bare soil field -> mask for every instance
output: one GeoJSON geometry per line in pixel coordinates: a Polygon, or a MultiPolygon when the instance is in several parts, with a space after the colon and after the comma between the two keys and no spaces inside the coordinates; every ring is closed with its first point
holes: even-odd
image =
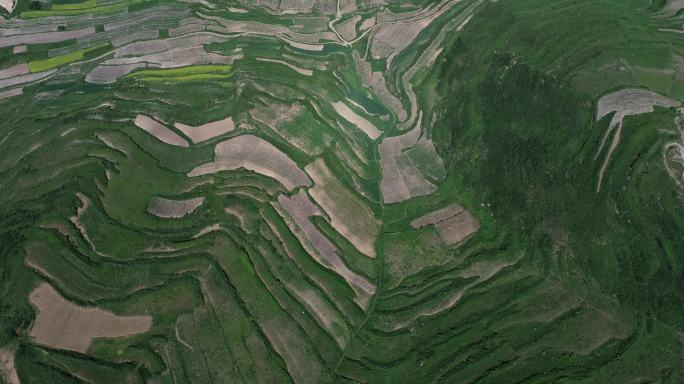
{"type": "Polygon", "coordinates": [[[307,186],[311,184],[309,177],[299,168],[295,162],[284,153],[268,142],[256,136],[250,135],[243,135],[220,143],[216,145],[214,162],[201,165],[191,171],[188,176],[192,177],[214,173],[226,170],[234,170],[242,168],[270,177],[276,180],[289,190],[293,189],[299,186],[307,186]]]}
{"type": "Polygon", "coordinates": [[[15,368],[14,359],[14,355],[15,351],[9,347],[5,349],[0,349],[0,379],[9,384],[21,384],[15,368]]]}
{"type": "Polygon", "coordinates": [[[0,100],[11,97],[18,96],[23,94],[23,88],[16,88],[9,90],[0,92],[0,100]]]}
{"type": "Polygon", "coordinates": [[[161,141],[168,144],[183,147],[189,147],[189,143],[180,136],[159,122],[145,115],[140,114],[136,116],[135,121],[134,120],[135,125],[152,135],[161,141]]]}
{"type": "Polygon", "coordinates": [[[0,79],[5,79],[21,75],[29,74],[29,68],[26,63],[22,63],[0,70],[0,79]]]}
{"type": "Polygon", "coordinates": [[[323,159],[319,158],[304,168],[314,182],[314,187],[310,188],[310,193],[313,198],[323,209],[329,215],[332,227],[348,240],[362,253],[370,257],[376,257],[375,242],[378,235],[380,222],[374,218],[372,211],[367,207],[361,199],[346,188],[332,173],[323,159]]]}
{"type": "MultiPolygon", "coordinates": [[[[21,35],[17,35],[0,38],[0,48],[4,47],[20,45],[41,44],[54,43],[82,37],[94,34],[96,29],[93,27],[89,27],[76,30],[67,31],[45,32],[21,35]]],[[[1,1],[9,1],[7,0],[0,0],[1,1]]]]}
{"type": "MultiPolygon", "coordinates": [[[[663,15],[670,16],[675,15],[680,9],[684,8],[684,0],[667,0],[667,1],[666,5],[662,8],[661,12],[663,15]]],[[[12,1],[10,0],[5,0],[8,1],[12,1]]]]}
{"type": "Polygon", "coordinates": [[[54,69],[51,70],[15,76],[4,79],[0,79],[0,89],[12,87],[23,84],[35,82],[42,80],[55,73],[57,71],[54,69]]]}
{"type": "Polygon", "coordinates": [[[373,294],[376,289],[375,285],[362,276],[350,270],[338,254],[338,250],[332,242],[313,224],[309,218],[313,216],[321,216],[322,214],[316,205],[313,204],[306,193],[302,190],[297,194],[291,197],[280,195],[278,201],[297,226],[292,230],[305,248],[314,248],[309,253],[321,264],[333,270],[347,281],[351,286],[359,288],[369,294],[373,294]]]}
{"type": "Polygon", "coordinates": [[[16,0],[0,0],[0,7],[4,8],[8,13],[11,13],[16,5],[16,0]]]}
{"type": "Polygon", "coordinates": [[[152,316],[118,316],[110,312],[92,307],[84,307],[76,305],[66,300],[51,286],[47,283],[42,283],[29,295],[29,300],[38,309],[38,314],[29,334],[38,343],[49,347],[86,353],[94,338],[105,338],[122,337],[148,331],[152,324],[152,316]]]}
{"type": "Polygon", "coordinates": [[[626,116],[636,115],[653,112],[655,106],[666,108],[673,108],[681,105],[679,101],[672,100],[645,89],[635,89],[624,89],[604,96],[598,101],[596,119],[597,121],[611,113],[615,113],[606,132],[603,137],[601,144],[594,158],[597,159],[602,151],[611,133],[614,131],[613,139],[609,147],[602,166],[598,176],[597,186],[596,191],[600,193],[602,181],[611,158],[614,151],[620,143],[623,121],[626,116]]]}
{"type": "Polygon", "coordinates": [[[338,346],[343,349],[346,345],[349,335],[349,331],[344,321],[331,304],[324,299],[315,291],[311,289],[301,290],[294,293],[313,315],[317,321],[335,340],[338,346]]]}
{"type": "Polygon", "coordinates": [[[331,104],[336,112],[346,120],[357,127],[369,137],[373,140],[377,139],[382,133],[370,122],[355,112],[344,103],[340,101],[331,104]]]}
{"type": "Polygon", "coordinates": [[[204,124],[200,126],[194,127],[180,123],[176,123],[173,125],[187,136],[195,143],[199,143],[224,134],[234,130],[235,126],[231,116],[225,119],[204,124]]]}
{"type": "Polygon", "coordinates": [[[382,172],[381,187],[384,203],[395,203],[407,200],[413,197],[433,194],[438,188],[425,177],[429,176],[438,180],[446,176],[442,160],[437,153],[431,140],[421,137],[421,120],[411,131],[402,135],[384,138],[379,147],[380,165],[382,172]],[[422,168],[416,167],[417,162],[422,168]]]}
{"type": "Polygon", "coordinates": [[[453,204],[446,207],[420,217],[411,222],[412,228],[419,228],[430,225],[434,225],[443,242],[449,246],[457,244],[478,231],[480,227],[479,221],[466,210],[457,204],[453,204]]]}
{"type": "Polygon", "coordinates": [[[154,197],[150,202],[147,209],[150,213],[158,217],[165,218],[181,218],[195,211],[198,207],[202,205],[205,199],[204,197],[201,197],[184,200],[172,200],[158,197],[154,197]]]}

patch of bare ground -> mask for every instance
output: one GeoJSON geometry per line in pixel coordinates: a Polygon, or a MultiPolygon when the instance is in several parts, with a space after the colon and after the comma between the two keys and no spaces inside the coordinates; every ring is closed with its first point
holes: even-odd
{"type": "Polygon", "coordinates": [[[73,304],[62,297],[53,287],[46,283],[41,283],[29,296],[29,300],[37,308],[38,313],[29,335],[38,343],[49,347],[86,353],[94,338],[108,338],[128,336],[148,331],[152,325],[152,317],[147,315],[141,316],[119,316],[107,311],[92,307],[84,307],[73,304]]]}
{"type": "Polygon", "coordinates": [[[665,148],[664,155],[664,160],[665,166],[673,180],[680,186],[684,186],[684,146],[679,143],[668,143],[665,148]]]}
{"type": "Polygon", "coordinates": [[[8,347],[0,350],[0,377],[5,383],[10,384],[21,384],[15,368],[14,357],[15,353],[15,349],[12,347],[8,347]]]}
{"type": "Polygon", "coordinates": [[[69,219],[70,221],[78,231],[86,242],[96,254],[101,255],[99,256],[107,257],[106,255],[97,250],[94,244],[91,240],[87,232],[86,228],[82,224],[80,220],[81,216],[89,209],[91,203],[89,198],[84,194],[78,191],[76,194],[82,205],[76,209],[76,215],[70,217],[69,219]]]}
{"type": "Polygon", "coordinates": [[[345,40],[349,41],[353,40],[356,36],[356,28],[357,24],[361,21],[361,15],[354,15],[354,16],[336,25],[336,29],[345,40]]]}
{"type": "Polygon", "coordinates": [[[384,138],[379,146],[380,164],[382,175],[380,185],[384,203],[390,204],[404,201],[414,197],[428,195],[437,191],[437,187],[427,179],[429,177],[435,180],[441,180],[447,175],[442,160],[436,152],[433,142],[422,135],[422,119],[419,118],[417,125],[411,130],[401,135],[384,138]]]}
{"type": "Polygon", "coordinates": [[[0,69],[0,80],[3,79],[11,78],[16,76],[25,75],[29,73],[29,68],[27,64],[23,63],[24,64],[18,64],[4,69],[0,69]]]}
{"type": "Polygon", "coordinates": [[[42,80],[46,79],[57,72],[56,68],[46,71],[10,77],[5,79],[0,79],[0,89],[6,88],[10,88],[15,87],[29,83],[35,83],[42,80]]]}
{"type": "Polygon", "coordinates": [[[12,13],[17,2],[16,0],[0,0],[0,7],[5,9],[8,13],[12,13]]]}
{"type": "Polygon", "coordinates": [[[342,349],[346,346],[349,335],[349,330],[346,324],[342,319],[337,311],[323,298],[315,291],[311,289],[306,289],[298,290],[293,288],[294,293],[302,304],[306,307],[316,320],[318,324],[330,334],[335,340],[338,346],[342,349]]]}
{"type": "Polygon", "coordinates": [[[679,138],[679,141],[674,141],[666,143],[664,147],[663,158],[665,167],[668,172],[677,185],[684,188],[684,125],[682,121],[684,116],[680,115],[674,119],[675,124],[678,129],[679,138]]]}
{"type": "Polygon", "coordinates": [[[228,170],[235,170],[243,168],[274,179],[281,183],[286,189],[291,190],[299,186],[307,186],[311,184],[311,180],[297,165],[291,158],[271,144],[257,136],[249,135],[244,135],[216,144],[214,162],[204,164],[197,167],[188,174],[189,178],[228,170]]]}
{"type": "Polygon", "coordinates": [[[479,221],[466,210],[456,203],[427,214],[412,221],[411,226],[416,229],[428,226],[434,226],[445,244],[449,246],[457,244],[463,241],[470,236],[478,231],[480,227],[479,221]]]}
{"type": "Polygon", "coordinates": [[[136,116],[134,121],[135,125],[144,130],[161,141],[168,144],[183,147],[189,147],[189,143],[180,136],[159,122],[145,115],[140,114],[136,116]]]}
{"type": "Polygon", "coordinates": [[[314,186],[309,191],[314,200],[318,203],[330,218],[331,226],[349,241],[360,252],[370,257],[376,257],[375,243],[378,235],[380,223],[374,216],[372,211],[360,198],[345,187],[332,173],[323,159],[319,158],[304,168],[314,182],[314,186]]]}
{"type": "MultiPolygon", "coordinates": [[[[96,33],[95,27],[87,27],[75,30],[57,31],[48,31],[35,33],[21,34],[10,36],[4,36],[0,41],[0,48],[19,45],[28,45],[54,43],[74,39],[82,38],[96,33]]],[[[12,2],[14,0],[0,0],[4,2],[8,1],[12,2]]]]}
{"type": "MultiPolygon", "coordinates": [[[[673,16],[678,13],[678,11],[684,8],[684,0],[667,0],[667,2],[666,3],[658,14],[662,16],[673,16]]],[[[8,0],[6,1],[10,1],[12,0],[8,0]]]]}
{"type": "Polygon", "coordinates": [[[22,95],[23,93],[23,88],[16,88],[9,90],[0,92],[0,100],[16,96],[22,95]]]}
{"type": "Polygon", "coordinates": [[[225,119],[204,124],[200,126],[195,127],[179,123],[175,123],[174,126],[193,141],[193,143],[199,143],[230,132],[234,130],[235,126],[231,116],[225,119]]]}
{"type": "Polygon", "coordinates": [[[161,218],[181,218],[193,212],[202,205],[205,199],[204,197],[193,198],[184,200],[172,200],[159,197],[154,197],[149,203],[147,210],[154,215],[161,218]]]}
{"type": "Polygon", "coordinates": [[[418,13],[410,12],[403,14],[392,14],[387,10],[383,13],[378,14],[378,22],[381,26],[376,32],[371,35],[370,42],[370,51],[372,56],[377,59],[387,58],[388,67],[394,58],[410,45],[423,30],[452,7],[462,1],[460,0],[454,0],[446,2],[438,3],[426,10],[418,13]]]}
{"type": "Polygon", "coordinates": [[[362,276],[349,269],[339,255],[339,251],[331,241],[311,222],[310,217],[315,216],[322,216],[322,212],[310,199],[305,191],[301,190],[291,197],[280,195],[278,199],[279,204],[285,211],[287,216],[292,219],[286,222],[307,252],[320,264],[338,274],[352,287],[370,295],[374,294],[376,289],[375,285],[362,276]]]}
{"type": "Polygon", "coordinates": [[[220,224],[217,223],[210,226],[205,227],[196,233],[196,234],[192,237],[196,239],[201,237],[207,234],[220,231],[222,230],[222,228],[220,224]]]}
{"type": "Polygon", "coordinates": [[[374,140],[380,137],[382,133],[369,121],[355,112],[344,103],[340,101],[331,104],[336,112],[341,116],[347,121],[352,124],[358,128],[367,135],[370,139],[374,140]]]}
{"type": "Polygon", "coordinates": [[[610,135],[614,130],[613,139],[606,154],[601,168],[598,177],[596,192],[600,192],[603,179],[613,153],[620,141],[624,117],[653,112],[655,106],[666,108],[673,108],[681,105],[679,101],[672,100],[645,89],[638,89],[634,88],[620,90],[604,96],[599,99],[597,107],[596,120],[600,120],[609,114],[614,112],[613,117],[597,151],[595,155],[596,160],[601,154],[610,135]]]}

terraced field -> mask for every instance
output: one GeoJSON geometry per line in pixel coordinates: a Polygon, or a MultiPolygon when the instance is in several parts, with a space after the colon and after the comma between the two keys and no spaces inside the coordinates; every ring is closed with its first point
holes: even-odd
{"type": "Polygon", "coordinates": [[[0,0],[0,383],[684,383],[684,113],[684,3],[677,0],[443,0],[436,1],[338,0],[293,1],[213,0],[0,0]]]}

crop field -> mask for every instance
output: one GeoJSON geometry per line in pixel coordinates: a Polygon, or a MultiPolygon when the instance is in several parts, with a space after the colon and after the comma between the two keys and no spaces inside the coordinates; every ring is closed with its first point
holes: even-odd
{"type": "Polygon", "coordinates": [[[435,1],[335,0],[295,1],[209,0],[0,0],[0,384],[367,383],[684,383],[684,2],[679,0],[442,0],[435,1]]]}

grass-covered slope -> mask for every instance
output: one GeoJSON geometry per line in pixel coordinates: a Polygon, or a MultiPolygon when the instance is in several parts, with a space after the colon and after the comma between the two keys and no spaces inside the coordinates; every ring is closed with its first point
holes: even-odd
{"type": "Polygon", "coordinates": [[[684,191],[678,182],[676,148],[682,144],[682,121],[676,108],[639,106],[611,131],[613,113],[596,120],[599,99],[624,88],[650,90],[675,104],[684,101],[682,23],[674,1],[563,0],[427,1],[410,3],[344,2],[267,2],[75,1],[21,2],[0,28],[0,312],[0,383],[57,383],[683,383],[684,191]],[[149,327],[121,337],[97,337],[83,352],[53,338],[71,326],[58,316],[46,322],[30,294],[47,281],[71,306],[153,319],[149,327]],[[457,207],[462,216],[444,217],[429,226],[414,223],[446,207],[457,207]],[[448,247],[443,231],[467,231],[467,240],[448,247]],[[186,132],[203,128],[196,142],[186,132]]]}

